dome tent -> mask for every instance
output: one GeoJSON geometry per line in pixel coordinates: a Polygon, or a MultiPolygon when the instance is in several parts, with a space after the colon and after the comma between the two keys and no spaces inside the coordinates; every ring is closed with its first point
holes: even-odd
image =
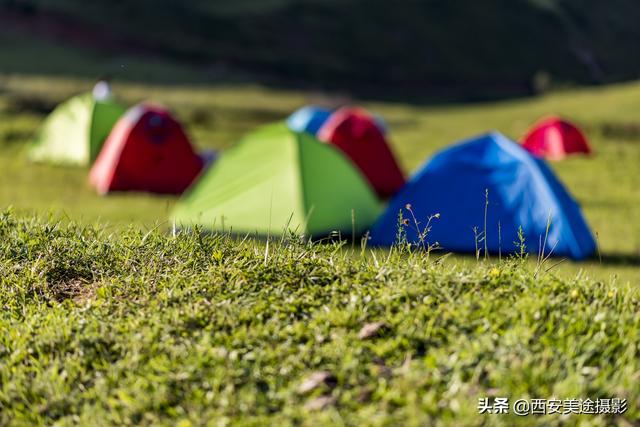
{"type": "Polygon", "coordinates": [[[261,235],[276,235],[292,230],[302,234],[320,237],[338,231],[351,236],[353,226],[358,235],[371,225],[379,213],[379,206],[375,196],[363,177],[339,151],[329,145],[320,143],[309,134],[291,131],[283,124],[274,124],[262,128],[250,134],[229,150],[198,180],[177,205],[171,217],[177,227],[188,227],[196,224],[213,231],[231,231],[238,234],[253,233],[261,235]]]}
{"type": "Polygon", "coordinates": [[[560,160],[569,155],[581,153],[584,154],[591,154],[591,149],[584,134],[573,124],[558,117],[550,117],[535,124],[527,133],[522,143],[522,147],[537,157],[544,157],[550,160],[560,160]]]}
{"type": "MultiPolygon", "coordinates": [[[[439,218],[434,220],[426,240],[432,244],[436,242],[446,251],[474,253],[476,246],[476,233],[486,231],[486,247],[493,254],[518,252],[518,229],[522,229],[527,249],[531,252],[538,252],[541,239],[547,236],[545,252],[581,260],[594,252],[596,244],[579,207],[545,163],[533,157],[520,146],[498,133],[490,133],[458,144],[438,153],[416,173],[390,204],[371,230],[372,245],[392,245],[395,241],[398,229],[398,213],[403,211],[405,217],[409,216],[405,209],[409,203],[413,213],[424,224],[429,216],[439,213],[439,218]]],[[[418,243],[419,235],[411,227],[407,227],[407,240],[418,243]]],[[[484,247],[484,241],[477,245],[484,247]]]]}
{"type": "Polygon", "coordinates": [[[331,110],[324,108],[310,105],[300,108],[290,115],[287,120],[287,124],[290,129],[297,132],[306,132],[315,135],[331,114],[331,110]]]}
{"type": "Polygon", "coordinates": [[[119,120],[111,133],[90,172],[90,183],[102,194],[114,191],[143,191],[172,194],[183,192],[200,172],[203,166],[203,161],[194,151],[180,124],[175,120],[167,110],[161,107],[147,104],[140,104],[133,107],[119,120]]]}
{"type": "Polygon", "coordinates": [[[125,112],[125,108],[112,100],[96,101],[92,95],[87,93],[73,97],[58,106],[47,118],[38,133],[29,153],[29,158],[34,161],[68,165],[85,166],[89,165],[95,160],[112,128],[120,116],[125,112]]]}
{"type": "Polygon", "coordinates": [[[336,146],[345,153],[362,172],[381,198],[387,198],[395,194],[405,184],[405,179],[391,150],[384,135],[380,130],[374,118],[364,110],[357,108],[341,108],[332,114],[319,131],[317,136],[320,140],[336,146]]]}

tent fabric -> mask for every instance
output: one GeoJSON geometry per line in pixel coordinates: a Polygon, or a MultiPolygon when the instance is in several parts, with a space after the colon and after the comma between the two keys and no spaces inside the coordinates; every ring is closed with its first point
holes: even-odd
{"type": "Polygon", "coordinates": [[[373,114],[373,120],[376,125],[382,134],[386,137],[389,133],[389,129],[388,125],[386,121],[381,115],[377,114],[373,114]]]}
{"type": "Polygon", "coordinates": [[[207,150],[203,150],[199,152],[199,156],[204,166],[202,167],[209,167],[213,165],[216,161],[220,155],[220,153],[216,150],[209,149],[207,150]]]}
{"type": "Polygon", "coordinates": [[[331,110],[316,106],[306,106],[297,110],[288,117],[287,124],[290,129],[297,132],[306,132],[315,135],[331,114],[331,110]]]}
{"type": "Polygon", "coordinates": [[[336,230],[350,237],[353,229],[359,235],[374,222],[380,210],[375,194],[360,174],[340,152],[329,145],[320,143],[308,133],[290,131],[285,124],[274,124],[262,128],[247,136],[240,142],[222,155],[212,168],[207,171],[185,195],[173,212],[172,219],[178,227],[198,225],[213,231],[230,231],[237,234],[254,233],[261,235],[276,235],[291,231],[315,237],[325,236],[336,230]]]}
{"type": "Polygon", "coordinates": [[[114,191],[142,191],[172,194],[182,193],[200,172],[203,166],[203,161],[194,151],[181,126],[166,109],[158,106],[140,104],[132,108],[119,120],[105,143],[101,152],[90,172],[90,183],[102,194],[114,191]]]}
{"type": "Polygon", "coordinates": [[[110,131],[120,116],[125,112],[125,108],[112,100],[96,101],[91,94],[83,94],[72,98],[59,105],[47,118],[37,135],[29,154],[29,158],[34,161],[70,165],[85,166],[89,165],[94,161],[110,131]]]}
{"type": "Polygon", "coordinates": [[[474,253],[477,248],[485,249],[485,238],[488,251],[493,254],[518,252],[518,229],[522,227],[526,248],[530,252],[539,253],[542,242],[546,248],[545,252],[578,260],[587,257],[594,252],[596,244],[578,205],[544,162],[532,156],[517,144],[498,133],[490,133],[455,145],[437,154],[415,174],[403,189],[392,201],[371,230],[371,243],[375,245],[391,245],[396,241],[399,213],[410,220],[408,226],[401,226],[406,230],[407,241],[419,243],[420,239],[413,223],[412,213],[407,210],[408,203],[423,230],[430,215],[441,214],[432,220],[430,230],[426,237],[427,244],[437,244],[446,251],[474,253]]]}
{"type": "Polygon", "coordinates": [[[529,152],[538,157],[544,157],[551,160],[560,160],[569,155],[580,153],[587,154],[591,153],[591,149],[584,134],[573,124],[567,121],[557,117],[550,117],[535,124],[527,133],[521,145],[529,152]]]}
{"type": "Polygon", "coordinates": [[[374,119],[364,110],[356,108],[343,108],[333,113],[318,132],[318,138],[323,141],[336,146],[345,153],[362,172],[380,197],[387,198],[395,194],[405,184],[405,179],[391,150],[385,138],[374,119]]]}

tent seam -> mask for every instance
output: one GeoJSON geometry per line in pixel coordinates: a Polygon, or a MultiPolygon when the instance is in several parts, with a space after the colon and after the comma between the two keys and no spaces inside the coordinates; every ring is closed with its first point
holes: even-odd
{"type": "Polygon", "coordinates": [[[305,228],[304,232],[309,231],[310,218],[307,217],[309,208],[308,206],[307,195],[305,189],[305,179],[303,169],[303,159],[302,148],[303,142],[302,140],[303,134],[293,131],[294,137],[297,162],[297,168],[298,180],[297,191],[303,196],[301,197],[302,203],[302,219],[304,220],[303,224],[305,228]]]}

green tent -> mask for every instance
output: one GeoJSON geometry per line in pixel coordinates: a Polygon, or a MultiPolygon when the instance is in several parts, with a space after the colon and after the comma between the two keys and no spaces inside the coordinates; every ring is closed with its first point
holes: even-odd
{"type": "Polygon", "coordinates": [[[119,117],[125,112],[125,108],[112,101],[96,101],[91,94],[83,94],[74,97],[59,105],[47,118],[35,139],[29,155],[31,160],[61,164],[76,165],[82,166],[91,164],[97,156],[105,140],[119,117]]]}
{"type": "Polygon", "coordinates": [[[203,175],[178,204],[171,217],[178,228],[197,224],[209,230],[230,231],[236,234],[253,233],[261,235],[277,235],[289,230],[302,234],[318,237],[327,235],[333,231],[340,231],[345,236],[351,236],[353,227],[357,235],[363,232],[376,220],[380,207],[373,191],[360,173],[340,151],[328,144],[322,144],[309,134],[291,131],[284,123],[266,126],[251,134],[225,153],[216,164],[203,175]]]}

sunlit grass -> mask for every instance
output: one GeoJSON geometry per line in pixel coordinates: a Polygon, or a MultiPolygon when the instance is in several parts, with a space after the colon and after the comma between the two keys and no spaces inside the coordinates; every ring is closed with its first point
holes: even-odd
{"type": "MultiPolygon", "coordinates": [[[[490,396],[517,398],[625,398],[630,404],[624,420],[638,419],[638,375],[640,368],[636,345],[640,338],[640,295],[637,287],[598,282],[575,276],[561,280],[546,271],[534,276],[532,267],[518,258],[499,262],[447,263],[423,252],[399,248],[381,257],[329,244],[316,245],[289,238],[272,241],[267,250],[261,242],[193,233],[170,235],[159,230],[111,230],[47,221],[22,220],[6,213],[0,216],[0,372],[0,424],[121,425],[204,425],[211,422],[260,425],[270,424],[429,425],[437,420],[444,425],[478,425],[489,420],[477,413],[478,398],[490,396]]],[[[576,422],[588,416],[521,418],[509,416],[494,420],[509,424],[576,422]]],[[[614,417],[589,417],[590,421],[602,424],[614,423],[614,417]]]]}
{"type": "MultiPolygon", "coordinates": [[[[581,264],[562,263],[557,269],[559,273],[583,270],[588,274],[606,281],[616,272],[623,281],[638,279],[637,259],[640,252],[640,222],[635,214],[640,203],[640,177],[636,172],[640,155],[640,139],[607,137],[601,132],[605,124],[634,124],[640,107],[640,84],[628,83],[608,87],[568,90],[541,97],[479,104],[434,106],[376,102],[361,103],[383,116],[391,127],[391,141],[404,170],[409,174],[437,150],[461,139],[494,129],[518,139],[529,125],[545,114],[561,114],[575,121],[586,130],[595,151],[595,156],[573,158],[551,165],[581,205],[591,226],[597,234],[604,261],[581,264]]],[[[86,184],[87,171],[29,164],[25,159],[24,147],[43,119],[43,112],[21,108],[25,99],[51,106],[73,94],[91,87],[91,81],[65,78],[13,76],[0,77],[0,180],[0,206],[13,205],[17,212],[32,213],[64,212],[69,218],[86,223],[100,223],[117,227],[132,224],[149,228],[163,222],[175,201],[173,197],[159,197],[140,194],[121,194],[105,197],[96,196],[86,184]]],[[[286,117],[289,112],[307,102],[342,102],[344,98],[265,88],[256,85],[232,84],[211,86],[191,85],[170,86],[116,83],[116,93],[128,103],[151,100],[164,103],[173,109],[199,148],[228,148],[248,131],[260,125],[286,117]]]]}

